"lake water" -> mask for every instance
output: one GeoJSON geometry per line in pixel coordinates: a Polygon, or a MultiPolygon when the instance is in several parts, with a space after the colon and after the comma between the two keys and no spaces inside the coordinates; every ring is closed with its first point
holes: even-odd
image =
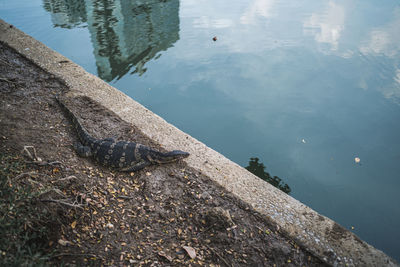
{"type": "Polygon", "coordinates": [[[258,157],[271,175],[278,176],[290,186],[292,196],[343,225],[371,244],[400,260],[400,81],[400,3],[396,0],[374,1],[340,0],[336,1],[242,0],[233,1],[189,0],[140,1],[136,0],[29,0],[0,0],[0,17],[56,50],[100,77],[170,122],[244,167],[252,157],[258,157]]]}

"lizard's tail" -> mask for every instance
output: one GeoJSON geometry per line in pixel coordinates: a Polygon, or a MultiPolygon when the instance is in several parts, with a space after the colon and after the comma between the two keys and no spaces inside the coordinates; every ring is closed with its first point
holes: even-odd
{"type": "Polygon", "coordinates": [[[95,140],[87,131],[82,125],[81,122],[75,115],[65,104],[63,100],[61,100],[59,96],[55,96],[57,102],[68,116],[72,122],[73,125],[77,132],[79,139],[83,145],[87,145],[93,141],[95,140]]]}

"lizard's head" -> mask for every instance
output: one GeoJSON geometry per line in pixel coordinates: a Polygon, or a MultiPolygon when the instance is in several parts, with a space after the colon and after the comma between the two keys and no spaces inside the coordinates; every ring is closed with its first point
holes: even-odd
{"type": "Polygon", "coordinates": [[[159,163],[167,163],[172,162],[188,157],[190,154],[187,152],[182,151],[178,150],[174,150],[169,152],[163,153],[161,153],[154,158],[153,160],[158,162],[159,163]]]}
{"type": "Polygon", "coordinates": [[[164,155],[167,157],[172,157],[177,159],[181,159],[186,158],[190,155],[190,153],[179,150],[173,150],[173,151],[165,153],[164,155]]]}
{"type": "Polygon", "coordinates": [[[179,150],[175,150],[165,153],[164,154],[164,158],[167,160],[171,161],[175,161],[181,159],[183,159],[189,157],[190,154],[187,152],[186,152],[179,150]]]}

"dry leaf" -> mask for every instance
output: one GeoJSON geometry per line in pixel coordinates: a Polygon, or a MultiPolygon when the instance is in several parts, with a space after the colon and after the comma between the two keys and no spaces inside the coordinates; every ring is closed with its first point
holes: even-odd
{"type": "Polygon", "coordinates": [[[191,259],[194,259],[196,257],[196,253],[194,249],[195,248],[193,248],[189,246],[182,246],[182,247],[188,254],[191,259]]]}
{"type": "Polygon", "coordinates": [[[76,227],[77,221],[75,221],[71,223],[71,228],[74,229],[76,227]]]}
{"type": "Polygon", "coordinates": [[[167,260],[171,262],[173,259],[172,257],[168,255],[163,251],[159,251],[158,254],[159,255],[167,259],[167,260]]]}

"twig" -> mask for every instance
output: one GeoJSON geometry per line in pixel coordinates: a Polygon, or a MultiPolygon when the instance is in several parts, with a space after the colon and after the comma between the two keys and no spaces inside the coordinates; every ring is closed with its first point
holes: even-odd
{"type": "Polygon", "coordinates": [[[233,266],[227,262],[219,253],[212,248],[207,245],[204,245],[209,249],[221,259],[228,267],[233,266]]]}
{"type": "Polygon", "coordinates": [[[48,161],[46,162],[42,161],[39,157],[39,160],[30,161],[26,161],[26,163],[31,164],[35,164],[39,166],[50,166],[61,165],[63,164],[59,161],[48,161]]]}
{"type": "MultiPolygon", "coordinates": [[[[43,183],[42,185],[41,183],[31,179],[32,178],[37,178],[32,174],[36,174],[33,172],[26,172],[28,173],[24,173],[20,174],[14,178],[14,182],[18,182],[21,178],[27,177],[29,177],[25,180],[33,184],[39,185],[39,187],[43,187],[43,183]]],[[[11,180],[9,179],[8,178],[8,183],[11,184],[11,180]]],[[[22,182],[25,183],[25,181],[22,182]]]]}
{"type": "Polygon", "coordinates": [[[131,199],[135,198],[131,196],[126,196],[121,195],[117,196],[117,198],[126,199],[131,199]]]}
{"type": "Polygon", "coordinates": [[[33,161],[36,161],[41,162],[41,159],[37,157],[36,150],[34,146],[24,146],[24,147],[21,153],[22,153],[26,152],[27,156],[33,161]],[[32,149],[33,153],[33,157],[32,155],[28,149],[32,149]]]}
{"type": "Polygon", "coordinates": [[[49,199],[43,199],[39,201],[46,202],[51,202],[60,204],[71,207],[76,208],[84,209],[83,208],[80,204],[72,204],[61,200],[49,199]]]}
{"type": "Polygon", "coordinates": [[[55,182],[64,181],[73,179],[77,179],[77,177],[73,175],[71,175],[64,178],[61,178],[53,182],[55,182]]]}
{"type": "Polygon", "coordinates": [[[0,59],[1,62],[9,66],[13,66],[11,64],[6,61],[2,59],[0,59]]]}
{"type": "Polygon", "coordinates": [[[24,146],[23,150],[21,152],[23,155],[24,151],[27,155],[32,161],[33,162],[27,162],[29,163],[38,164],[36,165],[43,166],[48,166],[61,165],[63,164],[59,161],[48,161],[44,162],[42,159],[37,156],[36,150],[34,146],[24,146]],[[32,151],[32,153],[28,150],[31,149],[32,151]]]}
{"type": "Polygon", "coordinates": [[[54,255],[50,258],[53,258],[67,256],[79,256],[86,257],[84,256],[90,257],[94,257],[104,260],[104,258],[102,256],[93,254],[80,254],[66,253],[62,253],[60,254],[54,255]]]}
{"type": "Polygon", "coordinates": [[[20,179],[24,177],[28,177],[26,176],[30,177],[34,178],[35,177],[31,174],[35,172],[28,172],[26,173],[22,173],[15,177],[14,180],[14,181],[18,181],[20,179]]]}
{"type": "Polygon", "coordinates": [[[29,178],[27,180],[32,183],[35,184],[40,185],[38,186],[43,187],[43,184],[39,182],[33,180],[29,178]]]}
{"type": "Polygon", "coordinates": [[[63,164],[59,161],[41,162],[43,161],[34,161],[33,163],[37,164],[41,166],[49,165],[52,166],[56,165],[60,165],[63,164]]]}
{"type": "Polygon", "coordinates": [[[17,84],[15,82],[11,81],[6,78],[4,78],[0,77],[0,80],[3,81],[10,83],[17,84]]]}
{"type": "Polygon", "coordinates": [[[62,192],[61,190],[54,188],[50,188],[52,189],[46,190],[44,191],[39,194],[39,196],[41,196],[45,194],[53,191],[59,195],[65,197],[65,196],[62,192]]]}

